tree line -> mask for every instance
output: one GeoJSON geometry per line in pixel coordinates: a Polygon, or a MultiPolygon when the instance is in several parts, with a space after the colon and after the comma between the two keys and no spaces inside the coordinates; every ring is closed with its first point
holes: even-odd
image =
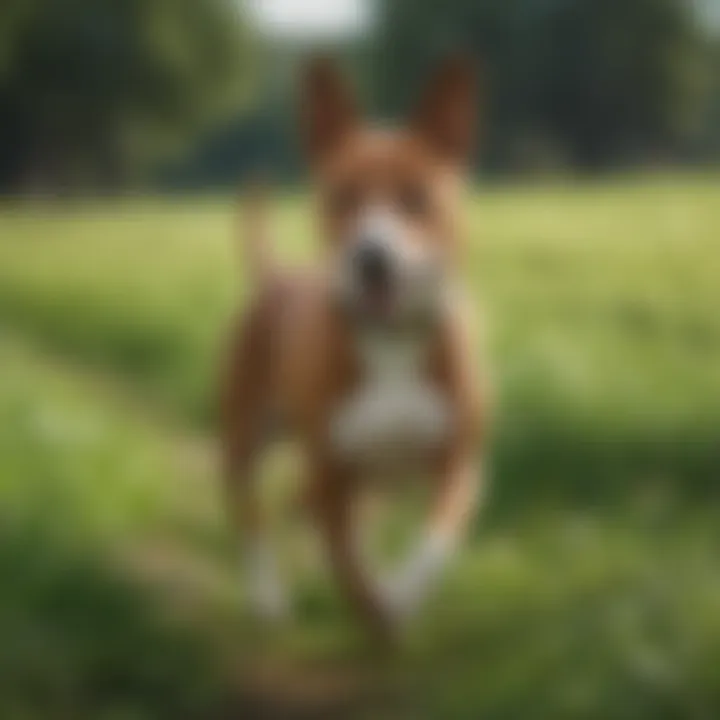
{"type": "MultiPolygon", "coordinates": [[[[171,187],[232,185],[251,167],[264,165],[283,178],[297,177],[299,162],[294,140],[292,76],[307,49],[256,37],[236,0],[4,0],[0,6],[0,190],[55,192],[74,189],[104,191],[151,182],[171,187]]],[[[650,163],[702,163],[718,159],[720,152],[720,44],[687,0],[442,0],[386,0],[379,8],[376,26],[368,36],[336,48],[360,83],[368,105],[381,116],[398,117],[409,105],[425,74],[440,55],[461,48],[477,61],[483,106],[477,130],[483,141],[478,163],[497,173],[568,167],[598,169],[650,163]]]]}

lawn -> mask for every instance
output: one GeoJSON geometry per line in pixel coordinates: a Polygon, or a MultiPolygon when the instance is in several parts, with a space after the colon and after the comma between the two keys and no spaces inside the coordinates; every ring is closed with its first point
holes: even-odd
{"type": "MultiPolygon", "coordinates": [[[[295,618],[286,628],[258,629],[245,614],[235,557],[225,532],[213,469],[214,381],[225,326],[246,289],[230,200],[127,200],[66,206],[12,203],[0,205],[0,688],[2,718],[318,717],[323,711],[350,717],[491,718],[714,718],[720,712],[720,179],[664,176],[582,184],[479,189],[472,199],[468,278],[488,318],[490,357],[500,400],[492,451],[493,483],[485,515],[439,596],[397,653],[381,657],[363,641],[326,579],[313,570],[299,580],[295,618]]],[[[307,200],[301,195],[278,198],[276,252],[288,262],[312,259],[314,241],[307,200]]],[[[293,471],[283,455],[268,481],[293,471]]]]}

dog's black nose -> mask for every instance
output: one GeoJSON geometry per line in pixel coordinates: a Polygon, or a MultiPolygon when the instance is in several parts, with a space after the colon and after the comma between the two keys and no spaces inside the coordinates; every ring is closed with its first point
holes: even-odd
{"type": "Polygon", "coordinates": [[[379,245],[375,243],[369,243],[360,247],[356,252],[353,259],[355,270],[363,288],[370,290],[377,290],[386,287],[390,279],[390,262],[386,251],[379,245]]]}

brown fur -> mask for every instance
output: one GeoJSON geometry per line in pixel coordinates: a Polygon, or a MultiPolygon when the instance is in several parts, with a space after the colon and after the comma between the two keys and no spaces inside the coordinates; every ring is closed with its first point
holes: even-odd
{"type": "MultiPolygon", "coordinates": [[[[248,311],[239,319],[232,341],[223,386],[223,450],[228,501],[234,525],[246,533],[260,528],[262,520],[252,485],[252,464],[262,447],[264,423],[269,414],[281,417],[304,448],[309,498],[317,525],[324,537],[333,571],[352,604],[377,632],[387,633],[390,622],[358,559],[353,538],[353,511],[357,477],[333,457],[328,446],[327,431],[330,417],[342,399],[362,378],[353,345],[352,326],[329,304],[323,264],[309,275],[268,272],[264,258],[258,291],[248,311]]],[[[441,261],[454,267],[462,253],[460,214],[463,160],[468,150],[471,112],[468,75],[465,66],[449,66],[437,80],[407,131],[366,130],[357,123],[351,100],[331,69],[323,63],[312,68],[306,81],[303,123],[313,170],[325,259],[329,261],[339,244],[354,206],[372,196],[393,202],[421,182],[431,198],[427,212],[411,221],[417,242],[442,242],[441,261]]],[[[459,535],[473,512],[474,484],[471,470],[479,426],[477,367],[466,308],[458,308],[443,322],[428,363],[428,372],[452,404],[455,432],[435,461],[436,491],[429,523],[440,532],[459,535]]],[[[252,211],[247,228],[251,245],[265,242],[252,211]]]]}

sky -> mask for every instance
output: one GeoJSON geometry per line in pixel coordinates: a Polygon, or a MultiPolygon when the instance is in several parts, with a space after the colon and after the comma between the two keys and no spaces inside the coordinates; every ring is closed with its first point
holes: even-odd
{"type": "Polygon", "coordinates": [[[701,18],[705,20],[714,31],[720,31],[720,0],[696,0],[701,14],[701,18]]]}
{"type": "Polygon", "coordinates": [[[371,18],[371,7],[370,0],[248,0],[251,14],[264,31],[275,36],[290,37],[315,37],[319,38],[328,37],[332,38],[357,35],[367,28],[371,18]]]}

